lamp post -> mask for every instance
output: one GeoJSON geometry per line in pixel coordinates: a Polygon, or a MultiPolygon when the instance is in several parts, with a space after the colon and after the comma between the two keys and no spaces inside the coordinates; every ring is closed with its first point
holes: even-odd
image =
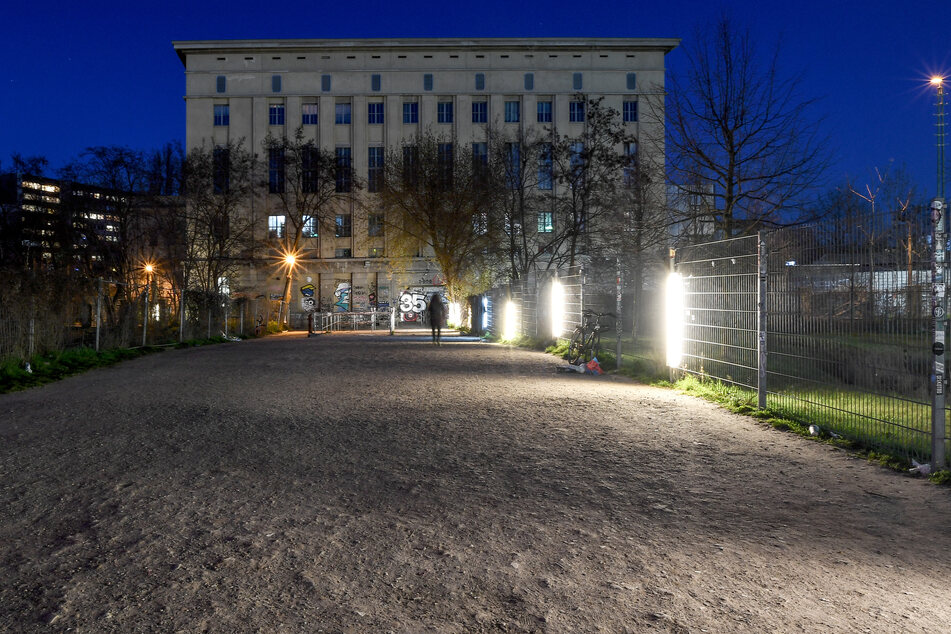
{"type": "Polygon", "coordinates": [[[932,310],[934,334],[933,339],[933,370],[934,384],[932,410],[932,470],[936,471],[945,467],[945,435],[946,431],[945,416],[945,380],[947,373],[945,359],[947,316],[946,286],[947,256],[946,252],[947,230],[947,210],[944,198],[944,154],[945,136],[943,78],[934,76],[930,82],[936,89],[937,196],[932,200],[930,208],[933,228],[932,247],[932,310]]]}
{"type": "Polygon", "coordinates": [[[296,264],[296,255],[291,252],[285,253],[283,263],[286,268],[286,274],[284,291],[282,297],[282,308],[284,312],[284,322],[289,324],[290,298],[292,278],[293,270],[296,264]]]}
{"type": "Polygon", "coordinates": [[[149,297],[152,280],[152,275],[154,268],[152,264],[148,263],[143,267],[147,275],[147,283],[144,297],[145,297],[143,321],[142,346],[146,346],[147,336],[148,315],[149,309],[149,297]]]}

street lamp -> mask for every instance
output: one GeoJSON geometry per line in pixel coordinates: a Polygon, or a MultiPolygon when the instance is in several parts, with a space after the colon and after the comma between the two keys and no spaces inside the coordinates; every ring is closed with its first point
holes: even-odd
{"type": "Polygon", "coordinates": [[[283,253],[283,261],[282,263],[286,270],[285,277],[285,284],[284,291],[282,295],[282,310],[284,323],[289,323],[290,301],[290,293],[293,269],[297,264],[297,253],[290,251],[283,253]],[[286,313],[283,311],[286,305],[286,313]]]}
{"type": "Polygon", "coordinates": [[[149,307],[149,297],[152,280],[152,274],[154,270],[154,266],[150,263],[146,263],[144,266],[144,270],[147,275],[147,283],[145,291],[145,301],[143,319],[142,347],[146,346],[147,336],[147,330],[149,307]]]}
{"type": "Polygon", "coordinates": [[[932,452],[931,467],[934,472],[945,467],[945,391],[947,371],[945,350],[946,346],[947,312],[946,278],[947,268],[947,212],[944,197],[944,156],[945,134],[943,77],[933,76],[929,83],[936,88],[936,135],[937,157],[937,197],[931,201],[932,239],[932,312],[934,328],[933,347],[933,366],[934,388],[932,396],[932,452]]]}
{"type": "Polygon", "coordinates": [[[936,134],[937,156],[937,197],[944,200],[944,157],[945,135],[944,106],[943,77],[937,76],[933,76],[930,80],[930,84],[936,88],[936,134]]]}

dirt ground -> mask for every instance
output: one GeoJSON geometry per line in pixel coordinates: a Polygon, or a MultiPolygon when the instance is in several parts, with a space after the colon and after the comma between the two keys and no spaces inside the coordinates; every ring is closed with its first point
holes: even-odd
{"type": "Polygon", "coordinates": [[[873,466],[835,449],[772,429],[687,396],[618,378],[558,374],[559,359],[539,353],[480,343],[431,344],[380,337],[292,335],[156,354],[0,399],[0,632],[937,632],[951,629],[951,494],[948,489],[873,466]]]}

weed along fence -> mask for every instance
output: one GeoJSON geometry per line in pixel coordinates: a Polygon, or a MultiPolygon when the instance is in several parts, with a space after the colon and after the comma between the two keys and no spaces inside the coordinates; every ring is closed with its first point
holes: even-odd
{"type": "MultiPolygon", "coordinates": [[[[747,237],[680,248],[674,253],[672,283],[669,289],[669,364],[697,377],[715,379],[749,391],[751,402],[858,442],[870,448],[926,462],[932,458],[932,412],[935,387],[933,370],[932,261],[930,223],[908,220],[896,222],[895,216],[868,216],[834,226],[789,228],[747,237]]],[[[939,419],[948,420],[948,411],[941,402],[939,419]]],[[[941,446],[947,464],[946,441],[941,446]]]]}

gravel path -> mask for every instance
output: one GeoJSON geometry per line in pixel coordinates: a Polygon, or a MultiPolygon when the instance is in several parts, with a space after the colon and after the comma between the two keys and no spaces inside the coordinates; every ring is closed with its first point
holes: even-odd
{"type": "Polygon", "coordinates": [[[0,631],[23,632],[389,632],[924,632],[946,631],[951,621],[951,497],[950,490],[874,467],[834,449],[771,429],[689,397],[616,378],[558,374],[559,360],[544,354],[479,343],[432,344],[358,336],[303,337],[298,334],[152,355],[0,399],[0,631]]]}

